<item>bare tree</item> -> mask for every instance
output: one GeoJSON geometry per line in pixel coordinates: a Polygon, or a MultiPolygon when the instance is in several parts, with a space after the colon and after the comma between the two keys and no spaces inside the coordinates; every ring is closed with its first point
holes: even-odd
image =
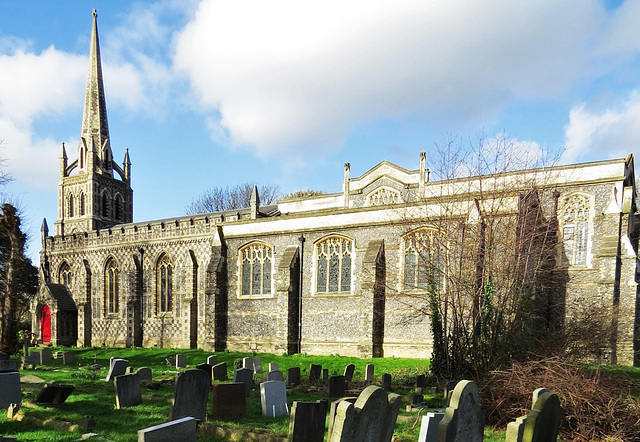
{"type": "MultiPolygon", "coordinates": [[[[249,182],[230,187],[228,186],[224,187],[218,186],[208,189],[201,195],[193,200],[185,209],[186,214],[193,214],[214,212],[244,208],[249,207],[253,188],[256,184],[253,182],[249,182]]],[[[275,203],[281,196],[279,186],[267,184],[265,185],[257,185],[260,203],[266,205],[275,203]]]]}

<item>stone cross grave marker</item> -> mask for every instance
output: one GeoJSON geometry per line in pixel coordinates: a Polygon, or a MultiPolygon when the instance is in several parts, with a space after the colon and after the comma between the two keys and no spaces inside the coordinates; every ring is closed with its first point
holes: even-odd
{"type": "Polygon", "coordinates": [[[253,383],[253,370],[248,368],[239,368],[234,371],[234,376],[233,383],[242,383],[245,387],[245,396],[248,397],[251,391],[253,383]]]}
{"type": "Polygon", "coordinates": [[[7,373],[0,373],[0,393],[0,410],[6,410],[10,404],[16,404],[21,405],[21,391],[20,376],[19,372],[9,372],[7,373]]]}
{"type": "Polygon", "coordinates": [[[40,365],[51,365],[53,360],[52,350],[48,347],[45,347],[40,350],[40,365]]]}
{"type": "Polygon", "coordinates": [[[212,371],[213,376],[213,380],[220,381],[228,381],[227,364],[223,362],[213,366],[212,371]]]}
{"type": "Polygon", "coordinates": [[[325,424],[328,405],[326,399],[314,402],[305,402],[295,401],[292,406],[290,423],[289,428],[289,442],[324,442],[325,424]]]}
{"type": "Polygon", "coordinates": [[[140,378],[135,374],[128,374],[126,375],[116,376],[114,381],[116,396],[116,408],[120,409],[133,406],[140,405],[142,401],[140,378]]]}
{"type": "Polygon", "coordinates": [[[331,376],[329,379],[329,397],[334,398],[339,398],[345,396],[346,385],[346,381],[345,376],[331,376]]]}
{"type": "Polygon", "coordinates": [[[110,381],[114,380],[116,376],[125,375],[128,367],[129,367],[129,361],[119,358],[111,358],[110,363],[110,368],[107,376],[105,381],[110,381]]]}
{"type": "Polygon", "coordinates": [[[439,425],[439,439],[448,442],[482,442],[484,429],[484,416],[479,399],[478,389],[474,381],[464,380],[459,382],[453,391],[449,405],[445,411],[445,415],[439,425]]]}
{"type": "Polygon", "coordinates": [[[289,413],[287,402],[286,389],[286,384],[282,381],[267,381],[260,384],[262,411],[262,416],[274,417],[287,416],[289,413]]]}
{"type": "Polygon", "coordinates": [[[372,384],[374,380],[375,368],[373,364],[367,364],[365,370],[365,385],[367,386],[372,384]]]}
{"type": "Polygon", "coordinates": [[[213,408],[212,412],[214,418],[223,417],[242,417],[246,416],[246,388],[244,383],[225,383],[223,384],[215,384],[213,387],[213,408]]]}
{"type": "Polygon", "coordinates": [[[418,442],[438,442],[438,432],[439,424],[443,417],[444,417],[444,413],[430,412],[426,414],[428,415],[422,417],[420,432],[418,442]]]}
{"type": "Polygon", "coordinates": [[[173,405],[171,412],[171,420],[189,416],[201,421],[205,420],[206,416],[206,410],[211,382],[209,376],[204,371],[196,369],[190,369],[178,374],[175,381],[173,405]]]}
{"type": "Polygon", "coordinates": [[[152,371],[149,367],[141,367],[137,369],[135,373],[138,377],[140,381],[152,381],[153,376],[152,371]]]}
{"type": "Polygon", "coordinates": [[[174,441],[189,442],[196,442],[197,438],[197,421],[192,417],[185,417],[151,427],[146,428],[138,431],[138,442],[170,442],[174,441]]]}
{"type": "Polygon", "coordinates": [[[540,388],[533,392],[533,402],[531,411],[526,416],[520,417],[514,422],[509,423],[507,427],[506,442],[534,442],[553,441],[557,440],[560,425],[562,417],[562,411],[558,396],[552,393],[548,389],[540,388]]]}
{"type": "Polygon", "coordinates": [[[345,368],[344,373],[345,381],[348,383],[352,382],[355,370],[355,365],[353,364],[348,364],[345,368]]]}
{"type": "Polygon", "coordinates": [[[175,357],[175,365],[176,369],[183,368],[185,368],[187,364],[186,361],[186,355],[184,354],[176,354],[175,357]]]}
{"type": "Polygon", "coordinates": [[[75,353],[72,351],[64,351],[62,357],[63,361],[63,365],[75,366],[77,364],[76,357],[75,353]]]}
{"type": "Polygon", "coordinates": [[[310,364],[309,375],[309,381],[312,382],[318,381],[320,379],[322,372],[322,366],[317,364],[310,364]]]}
{"type": "Polygon", "coordinates": [[[286,377],[287,385],[290,386],[295,386],[300,385],[301,377],[301,372],[300,367],[288,367],[286,373],[286,377]]]}
{"type": "Polygon", "coordinates": [[[36,403],[55,404],[63,404],[73,391],[74,391],[75,387],[70,385],[46,384],[43,388],[39,393],[35,400],[36,403]]]}
{"type": "Polygon", "coordinates": [[[207,357],[207,359],[206,363],[212,366],[217,364],[217,355],[214,354],[207,357]]]}

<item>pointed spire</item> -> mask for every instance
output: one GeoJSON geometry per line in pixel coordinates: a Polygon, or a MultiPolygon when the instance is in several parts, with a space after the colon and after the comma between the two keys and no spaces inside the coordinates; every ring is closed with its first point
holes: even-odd
{"type": "Polygon", "coordinates": [[[131,174],[131,162],[130,160],[128,148],[127,147],[125,154],[123,165],[124,173],[124,177],[125,181],[130,182],[131,174]]]}
{"type": "Polygon", "coordinates": [[[99,42],[97,24],[97,12],[94,8],[93,13],[93,23],[90,48],[88,73],[86,87],[81,137],[90,145],[95,142],[95,149],[99,157],[103,156],[104,147],[110,150],[108,124],[103,82],[99,42]]]}
{"type": "Polygon", "coordinates": [[[48,225],[45,217],[43,220],[41,228],[41,232],[43,236],[43,237],[47,237],[49,232],[48,225]]]}
{"type": "Polygon", "coordinates": [[[257,219],[258,217],[260,202],[259,198],[258,189],[256,185],[254,185],[252,191],[250,199],[251,217],[253,219],[257,219]]]}
{"type": "Polygon", "coordinates": [[[63,141],[62,146],[60,160],[60,176],[63,177],[67,176],[68,157],[67,156],[65,147],[65,143],[63,141]]]}

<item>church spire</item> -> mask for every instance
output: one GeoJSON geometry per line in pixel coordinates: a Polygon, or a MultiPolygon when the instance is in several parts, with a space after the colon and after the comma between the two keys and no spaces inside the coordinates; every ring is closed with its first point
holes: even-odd
{"type": "Polygon", "coordinates": [[[101,159],[110,162],[112,156],[110,146],[108,123],[104,90],[101,63],[99,42],[97,24],[97,12],[94,8],[93,13],[93,22],[90,47],[89,64],[86,87],[81,137],[85,140],[87,146],[94,143],[97,156],[101,159]]]}

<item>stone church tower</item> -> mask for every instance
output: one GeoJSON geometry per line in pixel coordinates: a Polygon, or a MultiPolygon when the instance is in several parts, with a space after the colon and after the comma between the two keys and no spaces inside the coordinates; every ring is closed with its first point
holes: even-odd
{"type": "Polygon", "coordinates": [[[127,149],[122,168],[114,162],[110,141],[103,82],[97,24],[97,14],[94,9],[88,73],[85,96],[81,136],[77,151],[77,158],[70,163],[63,142],[60,163],[60,181],[58,187],[58,219],[55,223],[55,234],[63,236],[79,232],[86,232],[109,227],[116,224],[133,222],[133,192],[130,185],[131,175],[131,165],[127,149]]]}

